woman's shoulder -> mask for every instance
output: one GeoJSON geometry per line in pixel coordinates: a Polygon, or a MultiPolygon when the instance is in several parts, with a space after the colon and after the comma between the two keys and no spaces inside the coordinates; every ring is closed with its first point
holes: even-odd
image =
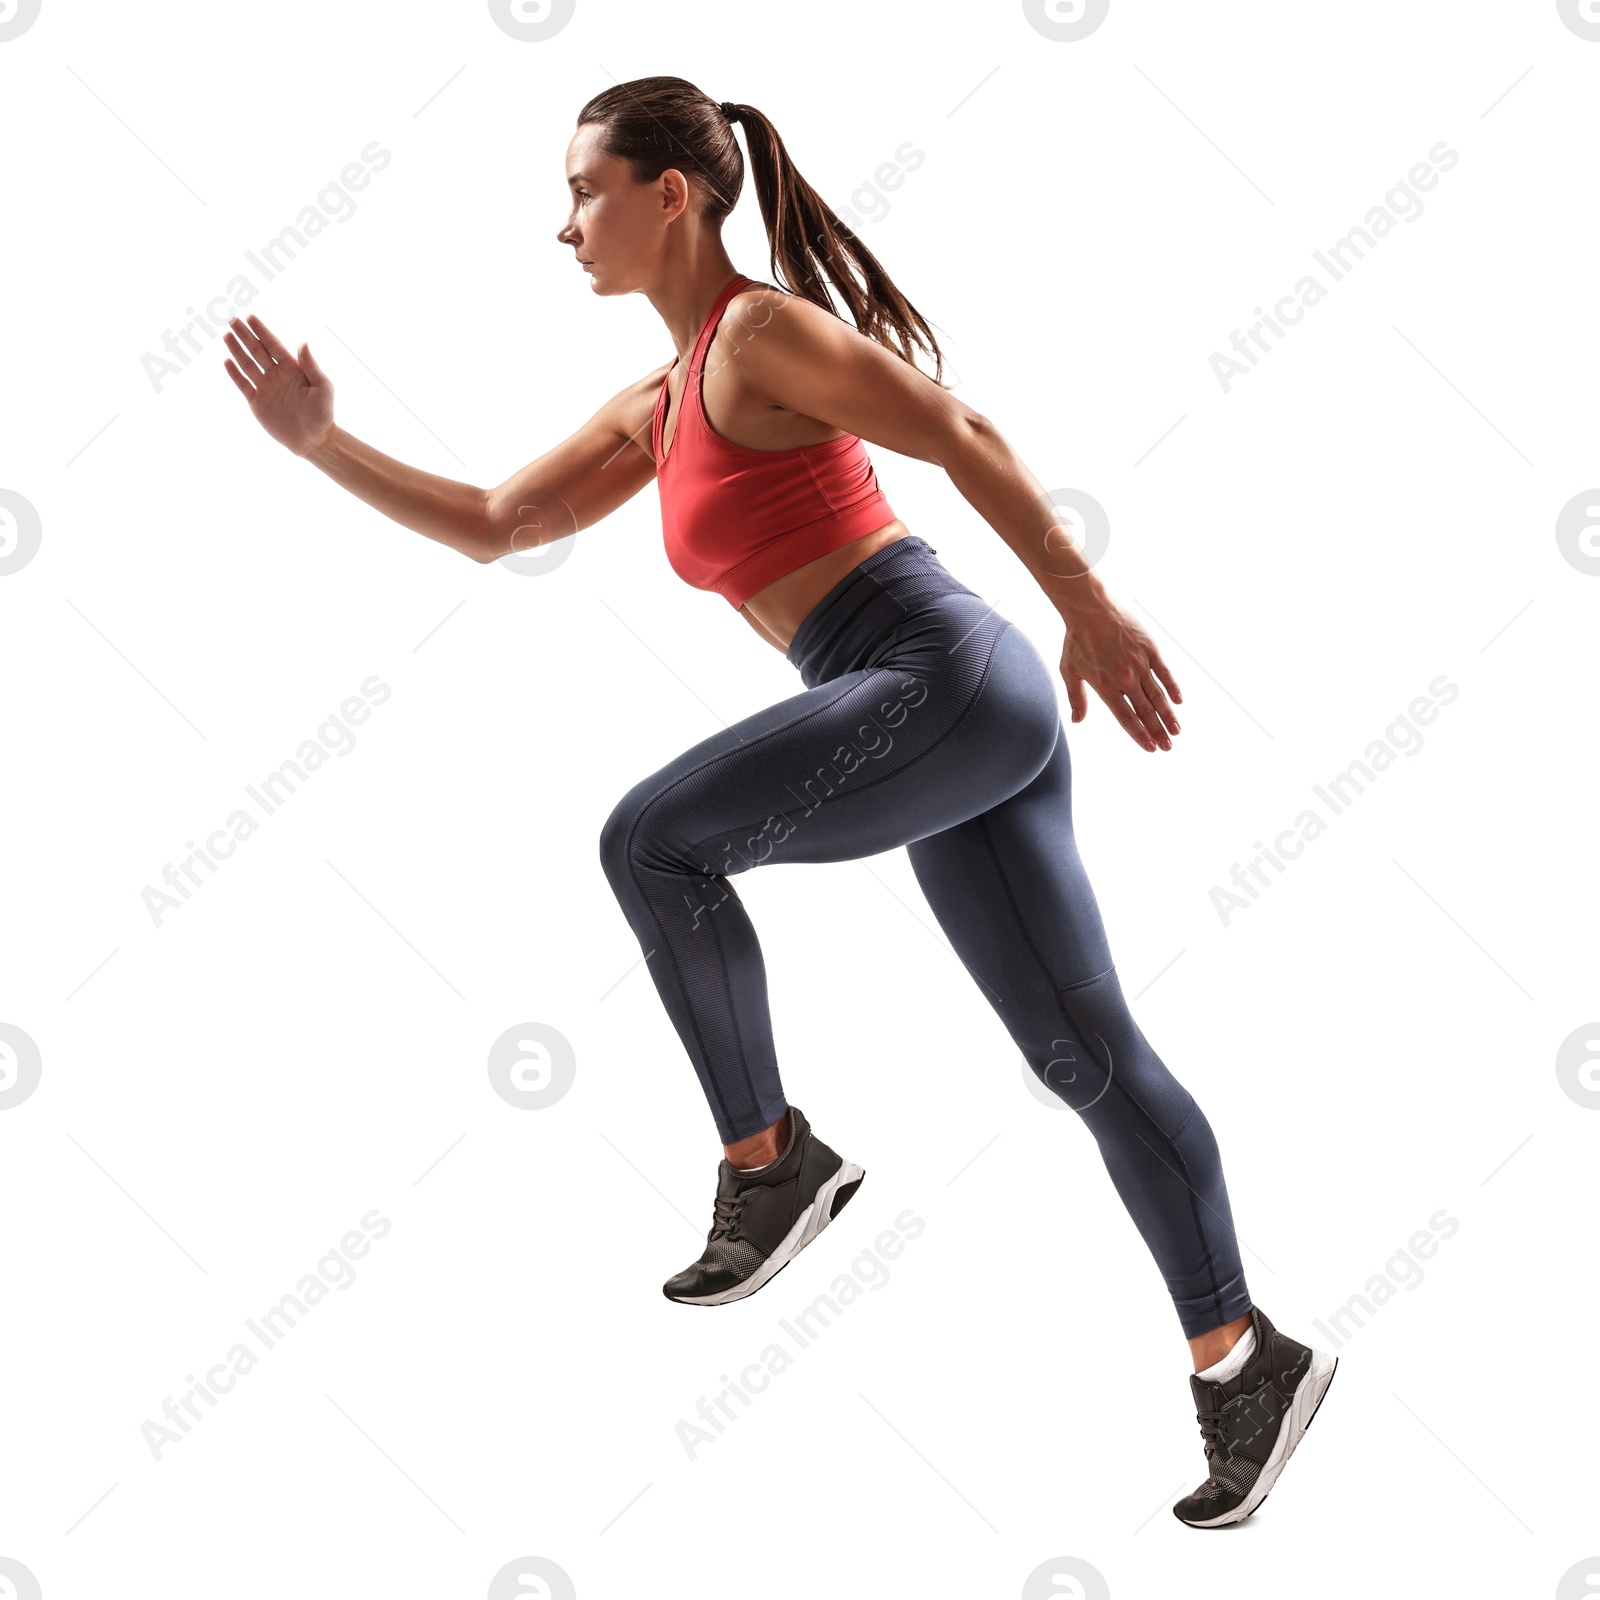
{"type": "Polygon", "coordinates": [[[731,324],[730,336],[740,343],[754,343],[754,335],[767,329],[765,357],[775,363],[836,360],[850,341],[861,338],[853,324],[829,307],[821,306],[803,296],[769,284],[752,282],[731,295],[722,320],[731,324]]]}
{"type": "Polygon", "coordinates": [[[753,281],[743,286],[730,296],[724,313],[737,316],[764,315],[796,298],[777,286],[761,281],[753,281]]]}
{"type": "Polygon", "coordinates": [[[731,295],[724,309],[723,319],[749,334],[764,327],[781,325],[773,320],[783,313],[782,324],[790,328],[795,339],[801,347],[821,336],[825,338],[842,323],[837,314],[816,304],[802,296],[765,282],[753,281],[731,295]]]}

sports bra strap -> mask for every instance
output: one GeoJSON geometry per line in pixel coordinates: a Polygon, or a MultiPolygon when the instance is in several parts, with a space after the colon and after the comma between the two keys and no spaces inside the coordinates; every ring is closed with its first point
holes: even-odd
{"type": "Polygon", "coordinates": [[[774,288],[738,273],[721,289],[693,343],[673,440],[662,455],[671,392],[665,378],[656,397],[653,441],[667,559],[681,578],[699,588],[716,591],[737,609],[752,595],[795,568],[887,526],[895,520],[860,437],[846,433],[813,445],[761,449],[738,444],[717,433],[706,417],[701,389],[703,364],[719,321],[732,297],[744,288],[774,288]]]}
{"type": "Polygon", "coordinates": [[[700,373],[707,350],[729,300],[743,288],[756,281],[737,273],[720,293],[701,331],[691,355],[688,377],[688,383],[692,385],[700,373]]]}

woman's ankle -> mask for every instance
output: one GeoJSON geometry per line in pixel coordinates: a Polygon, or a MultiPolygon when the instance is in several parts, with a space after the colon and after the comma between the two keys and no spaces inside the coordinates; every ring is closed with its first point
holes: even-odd
{"type": "Polygon", "coordinates": [[[1196,1373],[1213,1366],[1225,1356],[1251,1326],[1251,1315],[1247,1312],[1243,1316],[1188,1340],[1196,1373]]]}
{"type": "Polygon", "coordinates": [[[788,1110],[766,1129],[737,1142],[723,1146],[725,1157],[736,1168],[746,1170],[771,1164],[781,1156],[788,1144],[790,1129],[788,1110]]]}

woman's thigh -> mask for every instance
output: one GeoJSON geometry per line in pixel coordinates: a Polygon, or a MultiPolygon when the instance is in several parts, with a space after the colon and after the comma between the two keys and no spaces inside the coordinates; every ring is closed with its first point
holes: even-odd
{"type": "Polygon", "coordinates": [[[1051,757],[1031,781],[984,812],[911,846],[907,854],[922,891],[962,962],[1014,1032],[1031,1029],[1033,1046],[1047,1046],[1071,994],[1114,966],[1101,914],[1076,842],[1072,811],[1071,756],[1064,724],[1051,757]]]}
{"type": "Polygon", "coordinates": [[[1027,784],[1048,761],[1060,729],[1059,709],[1050,677],[1034,647],[1013,624],[991,616],[992,626],[961,629],[970,608],[956,596],[938,627],[925,620],[880,661],[809,688],[714,733],[632,787],[614,809],[602,832],[601,851],[609,872],[647,870],[730,874],[775,861],[818,863],[867,857],[942,831],[989,809],[1027,784]]]}

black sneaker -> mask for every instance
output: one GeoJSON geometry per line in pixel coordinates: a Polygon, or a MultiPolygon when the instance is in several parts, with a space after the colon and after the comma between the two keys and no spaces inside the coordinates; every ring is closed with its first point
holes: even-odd
{"type": "Polygon", "coordinates": [[[745,1297],[763,1286],[821,1232],[851,1198],[864,1176],[864,1169],[844,1159],[815,1137],[803,1113],[790,1105],[790,1138],[785,1153],[767,1167],[743,1172],[725,1158],[720,1161],[713,1222],[702,1257],[664,1283],[663,1291],[667,1298],[690,1305],[720,1305],[745,1297]]]}
{"type": "Polygon", "coordinates": [[[1257,1345],[1242,1371],[1227,1382],[1215,1383],[1191,1374],[1190,1381],[1211,1474],[1198,1488],[1173,1505],[1174,1515],[1191,1527],[1216,1527],[1241,1521],[1264,1502],[1283,1467],[1309,1427],[1334,1374],[1338,1359],[1279,1333],[1258,1306],[1250,1311],[1257,1345]]]}

